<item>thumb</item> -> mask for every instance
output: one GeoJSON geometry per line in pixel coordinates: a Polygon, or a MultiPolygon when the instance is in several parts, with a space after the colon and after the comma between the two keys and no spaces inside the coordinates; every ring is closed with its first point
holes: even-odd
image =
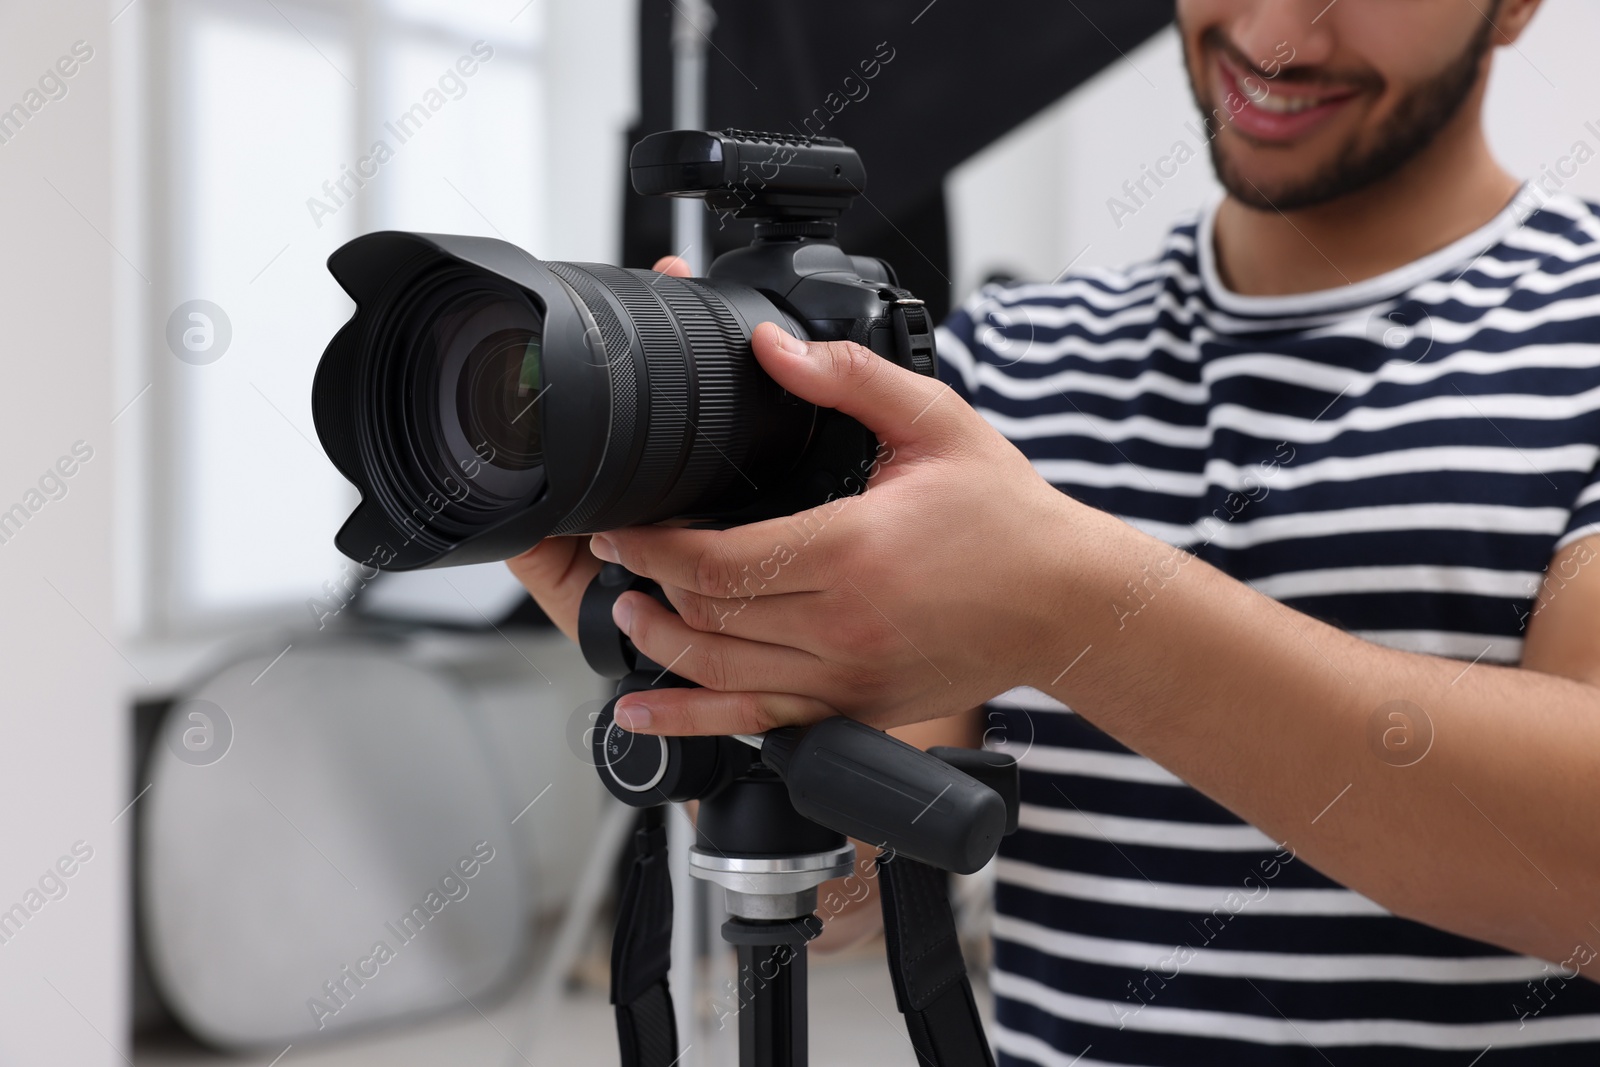
{"type": "Polygon", "coordinates": [[[674,277],[687,278],[692,276],[692,270],[687,261],[676,255],[667,255],[657,260],[651,269],[656,272],[666,274],[674,277]]]}
{"type": "Polygon", "coordinates": [[[885,442],[913,444],[954,431],[962,409],[949,387],[936,379],[912,372],[856,343],[845,341],[804,342],[772,322],[760,323],[752,335],[752,349],[763,368],[787,391],[816,405],[837,410],[858,420],[885,442]]]}

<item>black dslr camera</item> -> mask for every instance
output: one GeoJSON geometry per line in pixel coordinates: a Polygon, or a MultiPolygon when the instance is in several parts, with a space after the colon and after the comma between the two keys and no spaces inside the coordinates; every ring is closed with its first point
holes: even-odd
{"type": "Polygon", "coordinates": [[[838,140],[731,131],[659,133],[636,144],[630,162],[633,185],[641,194],[703,198],[713,210],[756,221],[754,243],[717,258],[705,279],[682,279],[607,265],[543,261],[506,242],[478,237],[382,232],[359,237],[334,252],[328,267],[358,307],[321,358],[313,389],[316,431],[333,463],[362,493],[361,503],[337,535],[338,548],[353,559],[392,571],[511,558],[548,535],[586,533],[677,518],[732,525],[792,513],[862,489],[877,443],[858,422],[789,396],[762,371],[750,351],[751,332],[769,320],[805,340],[849,339],[922,374],[934,374],[933,326],[921,302],[896,286],[893,268],[877,258],[847,255],[834,240],[836,220],[865,185],[859,155],[838,140]]]}

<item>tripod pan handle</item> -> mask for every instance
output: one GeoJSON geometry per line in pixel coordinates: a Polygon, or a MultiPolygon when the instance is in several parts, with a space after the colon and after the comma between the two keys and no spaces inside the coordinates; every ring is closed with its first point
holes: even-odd
{"type": "Polygon", "coordinates": [[[999,793],[939,759],[876,729],[844,717],[833,717],[805,729],[791,728],[768,732],[761,751],[762,761],[784,778],[793,806],[802,816],[822,825],[946,871],[969,874],[981,868],[994,854],[1007,828],[1007,805],[999,793]]]}

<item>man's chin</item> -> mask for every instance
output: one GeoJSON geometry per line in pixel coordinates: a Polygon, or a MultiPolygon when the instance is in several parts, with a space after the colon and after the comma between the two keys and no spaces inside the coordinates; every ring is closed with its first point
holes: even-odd
{"type": "Polygon", "coordinates": [[[1303,183],[1289,182],[1263,176],[1256,178],[1242,172],[1231,171],[1220,174],[1220,181],[1228,195],[1234,200],[1246,207],[1262,211],[1292,210],[1311,205],[1305,202],[1303,183]]]}
{"type": "Polygon", "coordinates": [[[1287,150],[1246,148],[1235,150],[1212,143],[1213,169],[1229,196],[1246,207],[1269,212],[1302,210],[1329,202],[1350,191],[1329,179],[1340,170],[1335,161],[1311,161],[1298,164],[1292,168],[1285,166],[1287,150]]]}

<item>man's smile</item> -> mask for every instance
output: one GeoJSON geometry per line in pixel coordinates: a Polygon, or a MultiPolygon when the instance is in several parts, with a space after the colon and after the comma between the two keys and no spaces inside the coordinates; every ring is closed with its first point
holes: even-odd
{"type": "Polygon", "coordinates": [[[1221,109],[1230,116],[1229,123],[1249,140],[1273,144],[1287,144],[1307,136],[1326,125],[1360,95],[1360,89],[1352,86],[1291,84],[1271,80],[1239,66],[1231,57],[1217,50],[1214,54],[1214,78],[1221,109]]]}

